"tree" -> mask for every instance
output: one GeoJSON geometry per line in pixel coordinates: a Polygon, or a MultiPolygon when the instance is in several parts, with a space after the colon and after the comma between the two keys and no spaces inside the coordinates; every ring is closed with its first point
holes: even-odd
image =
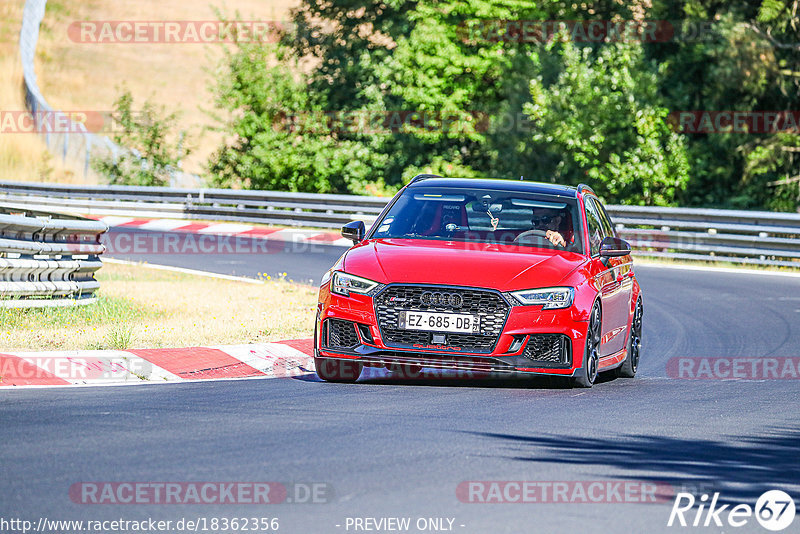
{"type": "Polygon", "coordinates": [[[312,95],[303,79],[295,80],[295,73],[283,62],[288,60],[281,49],[250,43],[239,43],[236,49],[227,53],[223,73],[217,80],[215,91],[216,106],[228,112],[228,118],[222,125],[223,131],[233,135],[214,153],[209,168],[214,185],[228,187],[236,185],[257,189],[325,192],[364,192],[382,162],[382,157],[361,144],[338,139],[331,128],[323,95],[312,95]]]}
{"type": "Polygon", "coordinates": [[[656,68],[644,59],[639,44],[617,43],[606,44],[596,52],[588,47],[581,48],[565,42],[561,56],[563,69],[554,83],[546,84],[540,76],[532,80],[530,86],[532,102],[524,107],[536,124],[533,139],[542,149],[552,154],[554,180],[563,183],[589,182],[607,202],[620,203],[667,205],[675,203],[676,194],[686,186],[689,168],[682,138],[670,129],[667,119],[669,111],[661,104],[658,94],[658,73],[656,68]]]}
{"type": "Polygon", "coordinates": [[[151,101],[145,101],[141,111],[137,112],[133,110],[133,98],[129,90],[124,90],[121,96],[115,101],[113,117],[115,129],[113,140],[121,148],[121,152],[114,154],[107,153],[93,158],[91,164],[94,170],[107,177],[110,184],[157,186],[169,185],[171,173],[179,167],[181,159],[190,152],[181,139],[175,140],[172,132],[177,121],[177,113],[166,113],[165,108],[158,108],[151,101]]]}
{"type": "MultiPolygon", "coordinates": [[[[765,112],[797,110],[800,102],[800,52],[796,0],[765,0],[761,2],[710,2],[695,0],[671,1],[655,1],[651,11],[651,18],[673,20],[678,34],[670,42],[645,44],[647,57],[660,64],[662,73],[658,90],[671,110],[734,111],[761,114],[765,112]]],[[[799,189],[790,179],[800,173],[800,160],[797,156],[796,133],[731,132],[725,133],[684,134],[692,175],[685,191],[679,198],[683,205],[747,208],[796,209],[799,189]]]]}
{"type": "Polygon", "coordinates": [[[501,0],[304,0],[293,13],[295,31],[284,32],[278,46],[241,43],[226,56],[215,87],[215,102],[227,115],[221,126],[229,135],[208,166],[217,185],[329,192],[390,193],[419,171],[466,176],[514,177],[571,183],[589,181],[609,202],[791,209],[800,174],[797,145],[790,132],[693,134],[671,131],[669,114],[679,111],[721,111],[798,110],[800,59],[797,10],[799,0],[765,0],[761,2],[702,0],[652,0],[584,2],[501,0]],[[538,42],[515,38],[513,21],[670,20],[678,32],[672,40],[654,42],[538,42]],[[711,30],[688,38],[692,26],[711,30]]]}

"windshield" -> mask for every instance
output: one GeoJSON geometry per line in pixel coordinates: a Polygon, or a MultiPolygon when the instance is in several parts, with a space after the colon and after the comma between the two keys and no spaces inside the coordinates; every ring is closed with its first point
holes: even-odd
{"type": "Polygon", "coordinates": [[[582,253],[580,225],[576,200],[553,195],[548,195],[490,189],[467,189],[413,187],[405,191],[388,212],[374,227],[371,238],[401,238],[491,243],[563,250],[582,253]]]}

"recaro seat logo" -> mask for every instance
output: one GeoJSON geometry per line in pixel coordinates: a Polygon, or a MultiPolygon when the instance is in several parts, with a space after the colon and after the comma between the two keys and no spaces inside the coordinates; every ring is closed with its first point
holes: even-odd
{"type": "Polygon", "coordinates": [[[728,526],[736,528],[746,526],[754,517],[763,528],[772,531],[782,531],[789,527],[793,522],[796,512],[795,503],[791,496],[782,490],[771,490],[762,494],[756,502],[755,507],[743,503],[732,506],[728,504],[719,505],[720,492],[716,492],[709,498],[709,494],[704,494],[698,499],[690,493],[681,492],[676,495],[668,521],[667,526],[691,527],[728,526]]]}

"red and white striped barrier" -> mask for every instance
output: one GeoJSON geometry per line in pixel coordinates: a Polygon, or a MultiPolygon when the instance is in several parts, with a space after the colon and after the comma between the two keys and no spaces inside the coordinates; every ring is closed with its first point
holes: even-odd
{"type": "Polygon", "coordinates": [[[262,344],[168,349],[135,349],[125,350],[0,353],[0,386],[42,387],[47,386],[135,384],[206,380],[290,377],[314,373],[311,338],[262,344]]]}
{"type": "Polygon", "coordinates": [[[144,219],[110,216],[98,218],[112,228],[134,228],[144,230],[168,232],[180,232],[206,235],[248,237],[252,238],[285,242],[316,244],[326,244],[347,247],[353,246],[351,241],[334,232],[319,230],[308,230],[251,225],[235,223],[191,222],[185,220],[165,219],[144,219]]]}

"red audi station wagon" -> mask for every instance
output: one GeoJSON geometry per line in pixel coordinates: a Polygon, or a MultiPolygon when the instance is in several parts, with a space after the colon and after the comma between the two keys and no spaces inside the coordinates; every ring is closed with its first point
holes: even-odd
{"type": "Polygon", "coordinates": [[[356,382],[364,366],[382,367],[412,375],[424,367],[494,373],[524,373],[570,377],[576,386],[591,387],[600,372],[613,371],[620,377],[634,377],[639,362],[642,330],[642,295],[633,271],[630,245],[619,238],[603,205],[589,186],[570,187],[524,181],[446,178],[419,174],[390,201],[367,233],[363,222],[348,223],[341,234],[355,242],[322,279],[315,324],[314,353],[317,374],[326,381],[356,382]]]}

